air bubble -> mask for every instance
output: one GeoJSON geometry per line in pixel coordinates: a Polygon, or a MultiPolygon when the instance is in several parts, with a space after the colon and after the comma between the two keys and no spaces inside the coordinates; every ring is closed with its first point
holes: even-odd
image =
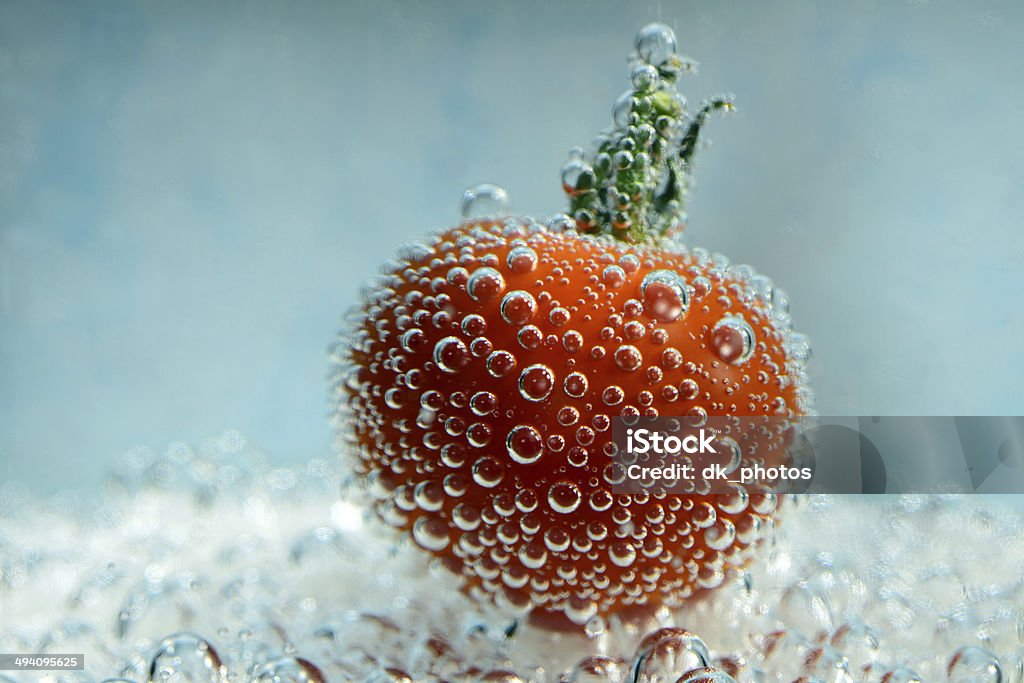
{"type": "Polygon", "coordinates": [[[498,407],[498,399],[493,393],[485,391],[480,391],[473,394],[470,400],[470,409],[475,415],[483,417],[492,413],[498,407]]]}
{"type": "Polygon", "coordinates": [[[549,314],[549,320],[554,326],[559,327],[563,326],[568,323],[571,318],[570,312],[565,307],[554,307],[549,314]]]}
{"type": "Polygon", "coordinates": [[[259,669],[255,678],[255,683],[324,683],[327,679],[319,668],[304,658],[292,656],[286,656],[270,662],[259,669]]]}
{"type": "Polygon", "coordinates": [[[511,272],[520,274],[532,272],[536,268],[538,261],[537,253],[531,248],[526,246],[518,246],[509,251],[506,262],[511,272]]]}
{"type": "Polygon", "coordinates": [[[633,564],[636,558],[636,551],[631,544],[620,541],[611,544],[609,548],[609,558],[616,566],[625,568],[633,564]]]}
{"type": "Polygon", "coordinates": [[[441,509],[444,501],[444,497],[443,488],[439,482],[425,481],[418,484],[414,490],[414,499],[419,508],[429,512],[435,512],[441,509]]]}
{"type": "Polygon", "coordinates": [[[625,283],[626,277],[626,273],[620,266],[614,265],[609,265],[604,268],[601,278],[604,283],[613,288],[619,288],[625,283]]]}
{"type": "Polygon", "coordinates": [[[722,360],[730,364],[739,365],[747,362],[753,354],[755,346],[755,338],[753,330],[749,324],[741,318],[736,316],[727,316],[717,323],[710,334],[710,342],[713,352],[722,360]]]}
{"type": "Polygon", "coordinates": [[[488,456],[480,457],[474,464],[472,472],[473,479],[477,484],[486,488],[492,488],[498,485],[502,480],[504,476],[504,467],[495,459],[488,456]]]}
{"type": "Polygon", "coordinates": [[[526,325],[519,330],[516,336],[517,340],[522,347],[526,349],[535,349],[539,347],[543,341],[544,337],[542,332],[536,325],[526,325]]]}
{"type": "Polygon", "coordinates": [[[594,190],[597,179],[596,175],[592,167],[580,159],[571,159],[562,167],[561,176],[563,190],[571,196],[594,190]]]}
{"type": "Polygon", "coordinates": [[[426,341],[426,335],[418,328],[411,328],[403,333],[399,338],[399,342],[403,350],[412,353],[418,351],[426,341]]]}
{"type": "Polygon", "coordinates": [[[520,489],[515,496],[515,505],[518,510],[524,513],[529,513],[535,510],[538,506],[538,499],[536,493],[531,489],[520,489]]]}
{"type": "Polygon", "coordinates": [[[643,61],[655,67],[661,67],[677,54],[677,46],[675,34],[670,27],[659,23],[651,23],[642,28],[637,34],[634,42],[637,55],[643,61]]]}
{"type": "Polygon", "coordinates": [[[493,349],[493,345],[489,339],[481,336],[482,337],[477,337],[471,341],[469,348],[472,355],[478,358],[481,358],[489,355],[493,349]]]}
{"type": "Polygon", "coordinates": [[[581,398],[586,392],[588,388],[588,380],[584,374],[577,372],[573,372],[566,376],[563,385],[563,389],[566,395],[573,398],[581,398]]]}
{"type": "Polygon", "coordinates": [[[460,503],[452,510],[452,520],[456,527],[463,531],[472,531],[478,528],[481,522],[481,516],[479,510],[475,507],[466,503],[460,503]]]}
{"type": "Polygon", "coordinates": [[[431,516],[422,516],[414,523],[412,531],[414,538],[419,545],[428,550],[439,551],[447,547],[450,541],[446,525],[441,519],[431,516]]]}
{"type": "Polygon", "coordinates": [[[460,468],[465,464],[467,456],[467,451],[465,447],[458,443],[448,443],[441,448],[440,453],[441,462],[448,467],[453,468],[460,468]]]}
{"type": "Polygon", "coordinates": [[[488,301],[503,292],[506,286],[504,278],[499,271],[490,267],[481,267],[474,271],[469,278],[466,285],[467,292],[472,299],[479,302],[488,301]]]}
{"type": "Polygon", "coordinates": [[[571,539],[569,534],[564,527],[557,525],[548,528],[544,535],[544,542],[549,551],[558,553],[563,552],[568,549],[571,539]]]}
{"type": "Polygon", "coordinates": [[[518,385],[520,393],[525,399],[534,402],[544,401],[550,394],[555,384],[555,376],[550,368],[542,364],[534,364],[524,369],[520,375],[518,385]]]}
{"type": "Polygon", "coordinates": [[[1001,665],[995,654],[983,648],[971,646],[959,648],[951,658],[947,667],[947,680],[951,683],[1001,683],[1004,679],[1001,665]]]}
{"type": "Polygon", "coordinates": [[[508,193],[504,188],[493,184],[480,184],[466,190],[463,195],[461,205],[461,214],[464,219],[475,219],[508,215],[510,211],[510,205],[508,193]]]}
{"type": "Polygon", "coordinates": [[[515,357],[507,351],[499,350],[491,353],[488,357],[486,363],[487,370],[493,377],[504,377],[514,370],[516,363],[515,357]]]}
{"type": "Polygon", "coordinates": [[[405,403],[405,392],[401,388],[393,387],[385,391],[385,404],[390,408],[394,410],[400,409],[405,403]]]}
{"type": "Polygon", "coordinates": [[[620,129],[625,129],[631,122],[630,120],[633,108],[634,94],[633,90],[627,90],[620,95],[613,106],[613,121],[616,127],[620,129]]]}
{"type": "Polygon", "coordinates": [[[544,565],[547,559],[547,552],[544,546],[539,543],[535,542],[524,546],[519,550],[518,555],[520,562],[526,567],[530,569],[538,569],[544,565]]]}
{"type": "Polygon", "coordinates": [[[563,406],[556,414],[556,418],[559,424],[563,426],[572,426],[579,420],[579,411],[575,408],[571,406],[563,406]]]}
{"type": "Polygon", "coordinates": [[[172,677],[198,681],[214,681],[218,682],[226,680],[226,669],[218,653],[210,643],[202,637],[191,633],[180,633],[169,636],[161,641],[160,645],[150,662],[149,676],[152,681],[161,681],[172,677]]]}
{"type": "Polygon", "coordinates": [[[657,70],[651,64],[640,64],[633,68],[631,75],[631,81],[635,89],[639,91],[645,91],[652,88],[659,81],[659,75],[657,70]]]}
{"type": "Polygon", "coordinates": [[[572,447],[568,452],[566,458],[569,464],[574,467],[585,467],[589,459],[589,452],[587,448],[578,445],[572,447]]]}
{"type": "Polygon", "coordinates": [[[583,336],[579,331],[571,330],[563,334],[562,339],[562,344],[567,353],[574,354],[581,350],[584,342],[583,336]]]}
{"type": "Polygon", "coordinates": [[[605,388],[601,397],[605,405],[612,406],[622,403],[625,397],[625,392],[619,385],[612,385],[605,388]]]}
{"type": "Polygon", "coordinates": [[[575,483],[568,481],[564,481],[553,484],[549,490],[548,497],[549,504],[556,513],[567,514],[574,512],[579,506],[582,499],[582,495],[578,487],[575,483]]]}
{"type": "Polygon", "coordinates": [[[467,441],[474,447],[479,448],[485,447],[490,441],[493,435],[493,430],[489,424],[481,422],[477,422],[470,425],[466,430],[467,441]]]}
{"type": "Polygon", "coordinates": [[[695,277],[691,283],[696,297],[701,298],[711,293],[712,285],[709,279],[702,275],[695,277]]]}
{"type": "Polygon", "coordinates": [[[707,647],[701,639],[685,629],[674,627],[665,627],[649,634],[641,642],[637,649],[632,667],[636,683],[653,683],[663,681],[674,681],[681,673],[708,666],[711,658],[707,647]]]}
{"type": "Polygon", "coordinates": [[[531,294],[522,290],[516,290],[506,294],[502,300],[500,307],[500,314],[505,322],[514,325],[524,325],[532,319],[537,310],[537,302],[531,294]]]}
{"type": "Polygon", "coordinates": [[[433,358],[438,368],[447,373],[457,373],[467,365],[470,359],[470,354],[465,344],[459,337],[449,336],[438,341],[434,347],[433,358]]]}
{"type": "Polygon", "coordinates": [[[704,530],[704,537],[706,545],[713,550],[725,550],[731,546],[734,542],[736,537],[736,532],[735,527],[731,521],[724,519],[717,519],[716,523],[704,530]]]}
{"type": "Polygon", "coordinates": [[[468,335],[472,337],[478,337],[486,332],[487,326],[486,320],[480,314],[470,314],[465,316],[461,322],[461,329],[468,335]]]}
{"type": "Polygon", "coordinates": [[[725,458],[725,463],[723,466],[725,475],[731,475],[739,466],[742,459],[742,451],[736,441],[730,437],[726,436],[722,436],[718,438],[718,443],[721,447],[719,450],[719,456],[725,458]]]}
{"type": "Polygon", "coordinates": [[[649,273],[643,278],[640,289],[644,310],[654,319],[663,323],[672,322],[682,317],[687,310],[689,296],[685,281],[675,272],[668,270],[657,270],[649,273]]]}
{"type": "Polygon", "coordinates": [[[544,453],[544,441],[542,436],[534,427],[527,425],[518,425],[509,432],[506,441],[507,450],[513,461],[522,464],[531,464],[537,461],[544,453]]]}
{"type": "Polygon", "coordinates": [[[614,361],[617,367],[622,370],[631,372],[639,369],[643,362],[643,358],[641,353],[635,346],[629,345],[622,345],[614,351],[614,361]]]}

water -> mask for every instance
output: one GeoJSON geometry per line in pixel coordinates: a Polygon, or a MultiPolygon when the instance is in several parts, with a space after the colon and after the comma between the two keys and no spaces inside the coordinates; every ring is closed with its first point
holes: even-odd
{"type": "MultiPolygon", "coordinates": [[[[336,485],[345,478],[334,460],[314,460],[293,469],[273,468],[241,434],[232,431],[192,448],[176,443],[160,454],[139,450],[125,456],[96,500],[67,495],[39,501],[13,483],[0,488],[0,651],[85,652],[87,671],[39,674],[7,672],[5,681],[93,682],[109,679],[175,681],[672,681],[696,666],[714,670],[689,674],[687,681],[900,681],[927,680],[1019,682],[1024,651],[1024,523],[994,498],[954,496],[809,498],[787,504],[776,536],[747,575],[727,580],[712,598],[672,612],[664,610],[642,627],[594,617],[580,634],[551,633],[525,623],[521,607],[485,608],[458,592],[454,578],[375,520],[365,518],[356,493],[336,485]]],[[[426,543],[443,542],[436,528],[415,531],[426,543]]],[[[545,562],[545,546],[529,549],[529,562],[545,562]]],[[[517,499],[509,504],[526,509],[537,502],[517,499]]],[[[474,524],[474,511],[464,511],[464,524],[474,524]]],[[[422,500],[440,492],[416,491],[422,500]]]]}

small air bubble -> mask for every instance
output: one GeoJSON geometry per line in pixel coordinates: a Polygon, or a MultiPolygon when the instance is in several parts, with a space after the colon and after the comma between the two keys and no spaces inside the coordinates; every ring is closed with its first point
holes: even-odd
{"type": "Polygon", "coordinates": [[[520,375],[518,386],[521,395],[528,400],[534,402],[542,401],[549,396],[554,386],[555,378],[554,374],[550,368],[542,364],[535,364],[524,369],[520,375]]]}
{"type": "Polygon", "coordinates": [[[641,297],[643,301],[644,310],[656,320],[664,323],[676,321],[686,312],[689,298],[686,285],[682,278],[674,272],[669,270],[657,270],[647,274],[641,284],[641,297]]]}
{"type": "Polygon", "coordinates": [[[508,215],[510,211],[510,205],[508,193],[504,188],[493,184],[480,184],[466,190],[463,195],[461,206],[461,214],[464,219],[475,219],[508,215]]]}
{"type": "Polygon", "coordinates": [[[726,316],[712,329],[710,341],[713,352],[722,360],[733,365],[739,365],[747,362],[753,354],[755,346],[755,339],[753,330],[749,324],[740,317],[732,316],[726,316]]]}
{"type": "Polygon", "coordinates": [[[522,290],[516,290],[506,294],[502,300],[500,307],[500,314],[505,322],[514,325],[524,325],[533,318],[537,310],[537,302],[530,293],[522,290]]]}
{"type": "Polygon", "coordinates": [[[677,46],[675,34],[670,27],[659,23],[651,23],[642,28],[637,34],[635,40],[635,47],[637,55],[643,61],[655,67],[661,67],[665,65],[677,54],[677,46]]]}
{"type": "Polygon", "coordinates": [[[542,436],[534,427],[527,425],[519,425],[511,429],[506,440],[507,450],[513,461],[522,464],[531,464],[537,461],[542,455],[544,451],[544,441],[542,436]]]}

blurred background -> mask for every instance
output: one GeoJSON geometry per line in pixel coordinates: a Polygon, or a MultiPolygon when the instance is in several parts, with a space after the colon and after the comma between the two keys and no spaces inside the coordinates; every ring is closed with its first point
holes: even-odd
{"type": "Polygon", "coordinates": [[[405,241],[457,221],[461,191],[479,182],[505,185],[517,211],[541,217],[564,207],[558,172],[570,146],[585,145],[610,121],[611,104],[629,83],[626,61],[636,29],[656,19],[675,28],[682,52],[702,64],[680,87],[693,104],[721,90],[736,93],[739,112],[708,127],[713,144],[700,155],[687,241],[751,264],[789,292],[796,326],[812,338],[819,411],[827,415],[1024,414],[1024,321],[1018,300],[1024,289],[1024,91],[1014,73],[1024,61],[1024,5],[1006,0],[830,3],[578,2],[145,2],[0,2],[0,481],[21,480],[38,492],[97,487],[110,461],[137,444],[160,450],[237,428],[283,465],[329,455],[324,351],[364,280],[405,241]]]}

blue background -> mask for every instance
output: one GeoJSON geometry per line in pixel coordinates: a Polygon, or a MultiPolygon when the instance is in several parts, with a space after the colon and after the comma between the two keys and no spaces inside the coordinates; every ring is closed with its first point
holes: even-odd
{"type": "Polygon", "coordinates": [[[658,19],[676,28],[682,52],[702,62],[701,71],[681,84],[692,103],[720,90],[735,92],[740,113],[709,126],[714,144],[701,154],[687,240],[753,265],[789,292],[796,324],[815,344],[812,370],[822,414],[1022,414],[1024,251],[1024,95],[1016,72],[1024,62],[1024,6],[1010,1],[706,3],[694,2],[428,3],[386,2],[93,2],[0,2],[0,481],[19,478],[38,491],[95,486],[114,457],[138,443],[157,449],[238,428],[284,465],[330,454],[325,398],[326,348],[364,279],[404,241],[456,221],[462,189],[485,180],[508,187],[517,211],[540,216],[564,206],[557,173],[567,151],[610,123],[611,104],[627,84],[626,56],[639,26],[658,19]]]}

